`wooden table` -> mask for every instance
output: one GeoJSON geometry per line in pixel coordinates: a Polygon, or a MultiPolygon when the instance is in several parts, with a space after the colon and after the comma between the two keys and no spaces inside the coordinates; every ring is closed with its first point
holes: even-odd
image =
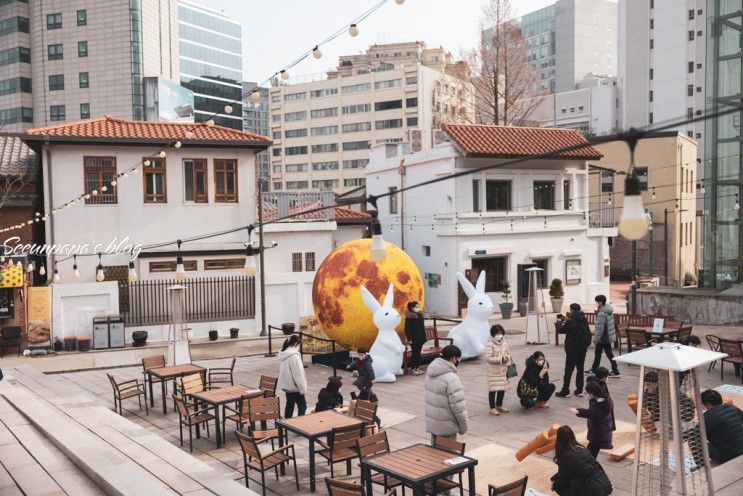
{"type": "Polygon", "coordinates": [[[373,470],[402,481],[404,486],[413,488],[413,496],[421,496],[425,484],[460,472],[465,467],[468,472],[468,495],[476,496],[475,483],[475,473],[474,468],[478,460],[465,456],[461,457],[466,460],[454,465],[445,464],[444,461],[459,456],[451,452],[442,450],[423,444],[417,444],[403,449],[366,458],[361,461],[362,478],[365,482],[367,494],[372,494],[372,479],[371,474],[373,470]]]}
{"type": "Polygon", "coordinates": [[[242,398],[253,398],[263,396],[264,392],[259,389],[251,389],[245,386],[237,385],[227,386],[227,387],[208,390],[190,394],[198,402],[207,404],[214,408],[215,413],[216,431],[216,440],[217,448],[222,447],[222,440],[220,418],[219,410],[221,405],[224,415],[224,405],[228,403],[233,403],[238,401],[242,398]]]}
{"type": "MultiPolygon", "coordinates": [[[[364,424],[362,420],[336,412],[332,410],[328,410],[303,416],[280,420],[275,423],[279,429],[279,445],[283,447],[283,430],[292,432],[309,440],[310,489],[311,493],[315,491],[315,440],[321,437],[329,435],[334,428],[339,428],[364,424]]],[[[282,475],[284,466],[282,463],[282,475]]]]}
{"type": "Polygon", "coordinates": [[[166,381],[175,379],[176,377],[198,373],[205,373],[207,369],[194,364],[184,364],[180,365],[149,368],[146,372],[149,377],[149,387],[151,407],[154,407],[154,403],[152,383],[152,376],[158,377],[161,381],[163,414],[167,414],[166,391],[166,381]]]}
{"type": "Polygon", "coordinates": [[[679,327],[664,327],[661,332],[653,332],[653,327],[630,327],[627,329],[638,331],[636,330],[641,330],[645,332],[646,338],[657,338],[657,342],[663,342],[669,334],[679,333],[679,327]]]}

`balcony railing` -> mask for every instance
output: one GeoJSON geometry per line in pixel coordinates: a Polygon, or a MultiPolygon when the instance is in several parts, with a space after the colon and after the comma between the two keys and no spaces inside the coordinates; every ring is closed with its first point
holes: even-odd
{"type": "Polygon", "coordinates": [[[290,220],[335,220],[335,208],[327,208],[309,213],[305,214],[301,214],[303,211],[315,209],[321,207],[334,207],[335,203],[335,194],[332,192],[299,192],[295,193],[283,192],[268,192],[263,194],[263,217],[265,221],[274,220],[292,215],[294,216],[290,220]]]}
{"type": "Polygon", "coordinates": [[[589,227],[594,228],[612,228],[616,227],[615,218],[615,210],[613,205],[609,205],[605,202],[590,202],[589,207],[589,227]]]}

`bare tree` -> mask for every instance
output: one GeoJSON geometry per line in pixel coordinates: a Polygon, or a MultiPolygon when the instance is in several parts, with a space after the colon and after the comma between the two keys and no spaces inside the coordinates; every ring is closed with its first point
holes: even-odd
{"type": "Polygon", "coordinates": [[[469,69],[469,77],[475,110],[476,122],[482,124],[509,125],[520,126],[534,124],[533,113],[545,97],[545,93],[539,89],[538,73],[529,60],[529,43],[521,34],[519,26],[511,15],[510,0],[489,0],[483,9],[483,16],[480,24],[482,36],[480,47],[467,53],[465,58],[469,69]]]}
{"type": "MultiPolygon", "coordinates": [[[[32,181],[31,174],[33,172],[27,169],[14,168],[13,164],[5,163],[0,163],[0,225],[4,226],[3,219],[3,214],[5,209],[14,198],[18,194],[29,189],[32,181]]],[[[5,126],[0,126],[0,139],[9,139],[3,138],[2,129],[5,126]]]]}

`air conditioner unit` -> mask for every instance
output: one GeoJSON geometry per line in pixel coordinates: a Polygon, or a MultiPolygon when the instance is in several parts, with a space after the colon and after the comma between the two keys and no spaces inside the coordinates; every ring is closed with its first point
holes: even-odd
{"type": "Polygon", "coordinates": [[[435,146],[441,143],[447,142],[449,141],[448,137],[445,132],[441,130],[437,129],[433,130],[433,145],[435,146]]]}
{"type": "Polygon", "coordinates": [[[422,150],[422,131],[419,129],[408,129],[406,141],[410,144],[410,152],[414,153],[422,150]]]}

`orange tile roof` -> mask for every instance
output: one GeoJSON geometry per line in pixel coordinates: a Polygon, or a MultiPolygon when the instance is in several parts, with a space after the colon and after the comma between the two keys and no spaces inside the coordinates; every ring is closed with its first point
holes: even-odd
{"type": "MultiPolygon", "coordinates": [[[[457,148],[467,157],[518,158],[548,153],[552,151],[589,142],[577,130],[567,129],[523,127],[484,125],[464,125],[442,124],[442,130],[446,132],[457,148]]],[[[599,151],[591,146],[559,153],[551,153],[543,158],[570,160],[597,160],[603,156],[599,151]]]]}
{"type": "Polygon", "coordinates": [[[336,219],[363,219],[372,218],[371,214],[364,212],[354,210],[341,207],[336,207],[335,209],[336,219]]]}
{"type": "MultiPolygon", "coordinates": [[[[320,201],[317,201],[294,206],[288,210],[290,215],[297,215],[296,220],[325,220],[326,218],[324,211],[318,211],[306,214],[301,214],[301,212],[323,206],[320,201]]],[[[335,220],[364,219],[370,219],[372,216],[368,213],[337,206],[335,208],[335,220]]],[[[265,221],[270,221],[278,218],[278,210],[275,206],[264,204],[263,211],[263,216],[265,221]]]]}
{"type": "Polygon", "coordinates": [[[241,131],[217,125],[210,127],[203,123],[159,122],[155,121],[139,121],[116,118],[109,115],[96,118],[43,127],[28,129],[25,134],[29,137],[33,136],[56,137],[67,140],[91,138],[115,141],[120,140],[164,141],[181,140],[185,143],[196,142],[231,142],[269,145],[271,141],[268,137],[241,131]],[[185,138],[186,132],[190,130],[193,134],[193,138],[185,138]]]}

